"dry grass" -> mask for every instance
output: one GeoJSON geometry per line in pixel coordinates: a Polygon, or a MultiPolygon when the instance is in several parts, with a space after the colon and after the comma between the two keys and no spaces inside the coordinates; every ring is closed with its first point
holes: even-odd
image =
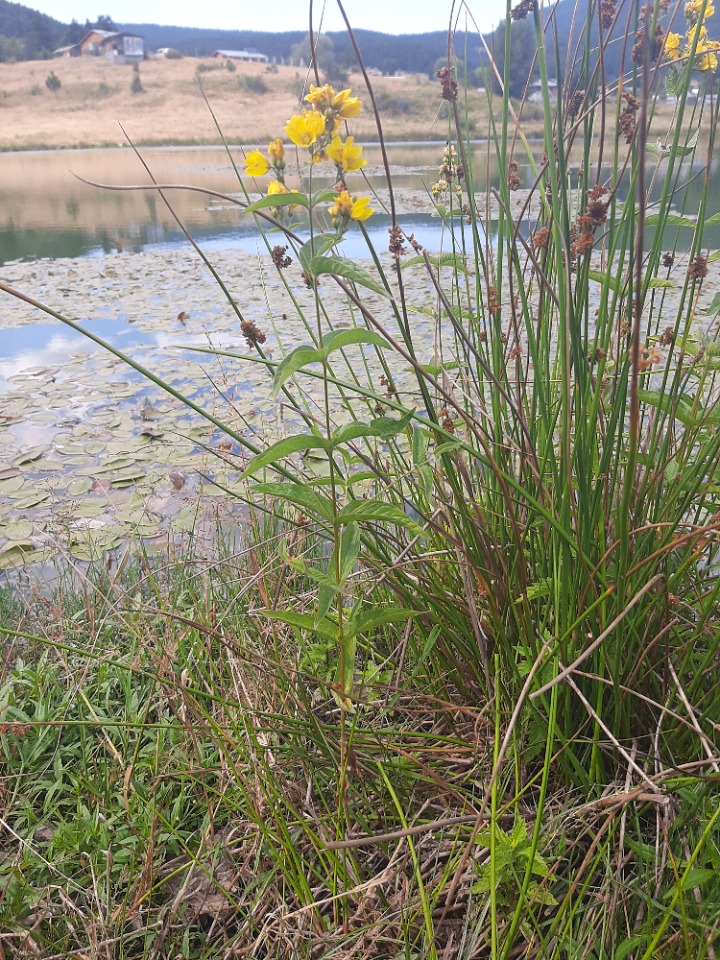
{"type": "MultiPolygon", "coordinates": [[[[216,143],[219,138],[198,87],[199,75],[228,141],[240,143],[262,142],[281,133],[289,114],[296,108],[306,80],[305,72],[293,67],[280,67],[272,74],[260,65],[238,63],[234,72],[225,69],[219,60],[188,58],[180,60],[150,60],[139,66],[144,94],[131,94],[132,68],[92,58],[0,64],[0,150],[12,150],[115,145],[125,140],[117,124],[121,122],[135,142],[147,145],[171,143],[216,143]],[[261,77],[269,90],[261,95],[250,92],[243,82],[248,76],[261,77]],[[63,83],[55,94],[46,88],[45,80],[52,69],[63,83]]],[[[431,126],[438,99],[436,85],[423,75],[412,75],[403,79],[377,78],[373,86],[385,102],[390,136],[397,138],[442,135],[445,125],[433,133],[431,126]]],[[[364,138],[375,133],[375,123],[368,114],[353,125],[356,137],[364,138]]],[[[363,85],[359,73],[350,78],[355,88],[363,85]]],[[[481,111],[479,93],[477,107],[481,111]]]]}

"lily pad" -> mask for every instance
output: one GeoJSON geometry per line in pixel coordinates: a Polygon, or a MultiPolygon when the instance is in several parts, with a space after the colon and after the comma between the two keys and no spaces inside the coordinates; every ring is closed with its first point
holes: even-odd
{"type": "Polygon", "coordinates": [[[0,495],[11,496],[21,490],[25,484],[25,479],[21,476],[15,476],[0,480],[0,495]]]}
{"type": "Polygon", "coordinates": [[[67,494],[74,497],[80,496],[88,492],[92,489],[93,483],[89,477],[76,477],[68,483],[67,490],[67,494]]]}
{"type": "Polygon", "coordinates": [[[34,527],[30,521],[23,519],[19,519],[6,524],[0,529],[0,535],[17,544],[27,544],[33,532],[34,527]]]}

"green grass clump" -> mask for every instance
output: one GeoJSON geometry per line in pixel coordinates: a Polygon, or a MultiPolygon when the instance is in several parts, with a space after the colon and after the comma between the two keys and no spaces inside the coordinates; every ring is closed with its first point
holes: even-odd
{"type": "Polygon", "coordinates": [[[44,661],[10,656],[2,690],[10,844],[5,886],[12,937],[32,936],[46,950],[83,950],[91,928],[40,915],[35,890],[70,892],[69,864],[88,863],[83,914],[136,955],[311,957],[713,957],[720,903],[718,612],[720,421],[713,254],[705,235],[720,218],[708,189],[718,111],[711,50],[700,29],[707,4],[688,4],[677,58],[666,51],[659,3],[628,23],[622,77],[607,77],[603,61],[616,24],[614,3],[580,5],[566,64],[544,10],[524,0],[507,20],[504,57],[483,59],[490,118],[486,144],[500,178],[477,180],[470,116],[450,64],[437,72],[447,141],[430,194],[445,230],[442,254],[430,256],[398,223],[380,112],[375,116],[390,188],[385,199],[358,195],[363,153],[345,133],[361,106],[356,96],[315,83],[285,130],[301,161],[301,181],[292,181],[282,139],[247,154],[239,205],[255,219],[307,343],[286,350],[283,324],[268,295],[269,331],[261,330],[217,272],[218,288],[235,309],[247,351],[222,353],[227,362],[264,364],[287,426],[264,445],[134,365],[245,449],[257,524],[242,559],[162,579],[149,569],[119,595],[116,583],[101,585],[64,624],[62,638],[38,627],[14,635],[52,651],[44,661]],[[543,104],[544,140],[539,150],[527,140],[511,98],[511,21],[529,20],[543,104]],[[650,144],[648,130],[662,89],[678,98],[664,141],[650,144]],[[381,201],[392,215],[388,252],[374,249],[364,224],[381,201]],[[32,842],[47,806],[60,827],[50,856],[32,842]],[[369,247],[364,263],[341,255],[347,230],[361,231],[369,247]],[[335,187],[317,183],[317,163],[332,162],[335,187]],[[433,343],[418,338],[418,317],[433,321],[433,343]],[[694,208],[689,187],[699,177],[705,185],[694,208]],[[565,77],[557,102],[550,74],[565,77]]]}

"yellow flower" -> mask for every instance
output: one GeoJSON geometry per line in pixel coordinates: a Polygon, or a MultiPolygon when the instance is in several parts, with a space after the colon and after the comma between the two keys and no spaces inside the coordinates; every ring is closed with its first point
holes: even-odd
{"type": "Polygon", "coordinates": [[[718,58],[713,52],[707,52],[699,59],[698,66],[701,71],[713,73],[716,71],[718,64],[718,58]]]}
{"type": "Polygon", "coordinates": [[[346,172],[351,172],[356,171],[363,167],[367,162],[362,157],[362,146],[355,146],[353,137],[348,137],[344,144],[340,137],[336,136],[327,148],[327,153],[331,160],[332,160],[346,172]]]}
{"type": "Polygon", "coordinates": [[[335,220],[341,217],[350,218],[353,204],[353,201],[347,190],[343,190],[340,194],[336,195],[334,204],[329,209],[329,214],[332,219],[335,220]]]}
{"type": "Polygon", "coordinates": [[[303,111],[302,113],[291,117],[286,126],[286,132],[290,140],[298,146],[310,146],[325,132],[325,118],[321,113],[314,111],[303,111]]]}
{"type": "Polygon", "coordinates": [[[258,150],[254,150],[247,154],[245,162],[245,172],[247,176],[255,177],[264,176],[268,171],[270,167],[270,163],[266,157],[258,150]]]}
{"type": "Polygon", "coordinates": [[[288,192],[287,188],[281,182],[277,180],[273,180],[268,184],[267,191],[267,195],[275,195],[284,194],[288,192]]]}
{"type": "Polygon", "coordinates": [[[707,37],[707,27],[697,24],[688,30],[686,44],[686,49],[689,53],[695,40],[696,33],[698,36],[698,42],[697,53],[702,53],[702,47],[707,37]]]}
{"type": "MultiPolygon", "coordinates": [[[[699,16],[703,5],[703,0],[688,0],[684,8],[684,12],[687,19],[691,20],[699,16]]],[[[705,18],[711,17],[714,13],[714,8],[711,0],[708,0],[705,9],[705,18]]]]}
{"type": "Polygon", "coordinates": [[[338,116],[344,119],[349,119],[358,115],[362,109],[362,104],[359,98],[351,96],[351,90],[347,89],[341,91],[332,98],[332,107],[337,112],[338,116]]]}
{"type": "Polygon", "coordinates": [[[364,197],[353,200],[347,191],[343,189],[335,198],[335,202],[329,209],[329,215],[333,221],[346,221],[350,219],[359,221],[363,221],[367,219],[373,214],[373,210],[369,206],[370,198],[364,197]]]}
{"type": "Polygon", "coordinates": [[[673,61],[677,60],[680,56],[680,44],[681,38],[679,34],[673,33],[668,33],[665,40],[665,56],[666,60],[673,61]]]}
{"type": "Polygon", "coordinates": [[[325,84],[321,87],[317,87],[311,84],[309,94],[303,99],[322,112],[331,104],[335,95],[334,88],[329,84],[325,84]]]}
{"type": "Polygon", "coordinates": [[[279,138],[271,141],[268,145],[268,153],[273,162],[284,159],[284,148],[282,140],[279,138]]]}
{"type": "Polygon", "coordinates": [[[368,219],[374,213],[373,209],[369,207],[370,199],[369,197],[363,197],[356,199],[353,203],[351,213],[351,218],[357,221],[363,221],[368,219]]]}

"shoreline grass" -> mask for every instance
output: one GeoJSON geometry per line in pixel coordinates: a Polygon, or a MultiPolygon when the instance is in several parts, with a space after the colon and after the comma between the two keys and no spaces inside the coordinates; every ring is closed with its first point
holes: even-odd
{"type": "MultiPolygon", "coordinates": [[[[718,509],[720,442],[719,348],[711,331],[698,331],[696,313],[706,277],[719,258],[706,248],[705,231],[720,217],[708,188],[719,105],[711,4],[703,0],[686,4],[683,35],[666,37],[657,23],[664,5],[648,4],[625,38],[612,38],[616,2],[578,4],[576,43],[557,110],[552,108],[545,12],[534,0],[520,0],[511,17],[531,23],[543,95],[544,156],[536,159],[509,103],[510,33],[507,29],[501,96],[487,109],[488,147],[506,175],[497,189],[475,183],[470,155],[477,130],[470,93],[459,88],[450,63],[437,74],[448,137],[431,195],[450,232],[444,253],[432,256],[393,223],[384,259],[365,233],[371,266],[342,257],[342,237],[352,220],[363,229],[373,210],[361,187],[362,152],[352,138],[361,105],[355,93],[323,85],[318,63],[303,106],[284,127],[306,166],[300,190],[289,190],[280,124],[266,151],[249,151],[237,181],[307,341],[291,349],[268,293],[269,330],[245,315],[243,296],[195,244],[273,387],[280,422],[292,411],[288,432],[267,443],[171,388],[152,369],[140,372],[223,430],[244,452],[254,524],[240,553],[197,568],[189,551],[160,570],[140,561],[120,578],[98,571],[85,587],[16,608],[0,688],[6,826],[0,920],[11,948],[53,956],[385,958],[715,959],[720,925],[720,744],[718,509]],[[512,213],[520,160],[534,166],[537,214],[526,236],[512,213]],[[649,142],[654,106],[666,81],[679,98],[657,150],[649,142]],[[619,40],[628,52],[621,84],[604,78],[604,45],[619,40]],[[432,363],[420,358],[414,315],[435,321],[432,363]],[[336,187],[316,189],[315,161],[326,155],[337,165],[336,187]],[[699,171],[706,180],[698,209],[689,209],[682,185],[699,171]],[[404,270],[425,269],[427,298],[411,300],[404,270]],[[497,203],[496,238],[475,196],[484,193],[497,203]],[[310,214],[310,240],[299,240],[293,217],[298,206],[310,214]],[[682,229],[691,235],[685,270],[673,276],[682,229]],[[294,297],[290,270],[302,270],[309,296],[294,297]],[[706,96],[691,105],[687,90],[700,73],[706,96]],[[251,182],[268,175],[262,199],[251,198],[251,182]],[[586,28],[599,19],[599,49],[586,28]]],[[[242,369],[245,350],[221,354],[242,369]]]]}

